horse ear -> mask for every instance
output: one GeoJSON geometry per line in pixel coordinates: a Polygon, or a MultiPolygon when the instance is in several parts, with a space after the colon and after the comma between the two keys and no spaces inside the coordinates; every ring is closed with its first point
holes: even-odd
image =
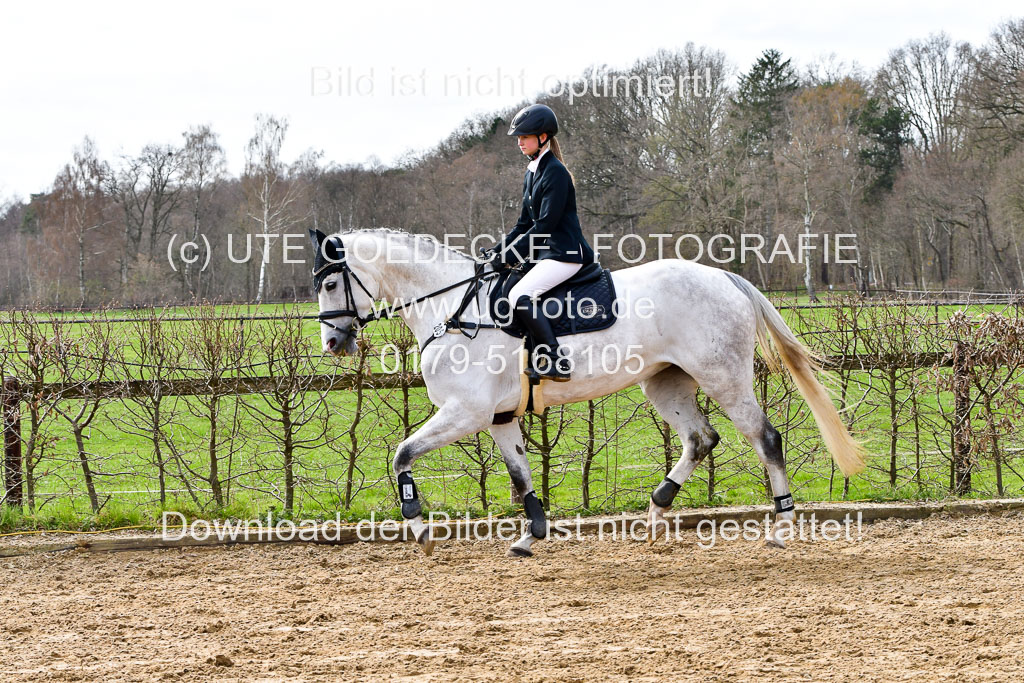
{"type": "Polygon", "coordinates": [[[332,236],[326,240],[326,243],[323,250],[324,251],[324,255],[329,262],[336,263],[344,260],[345,256],[344,247],[339,236],[332,236]]]}
{"type": "Polygon", "coordinates": [[[314,260],[320,251],[322,243],[327,236],[318,229],[309,229],[308,232],[314,252],[314,260]]]}

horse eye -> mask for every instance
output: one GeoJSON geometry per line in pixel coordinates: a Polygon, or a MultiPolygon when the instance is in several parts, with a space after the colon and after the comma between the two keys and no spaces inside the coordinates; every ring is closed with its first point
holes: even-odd
{"type": "Polygon", "coordinates": [[[329,282],[325,283],[325,289],[328,291],[333,291],[335,288],[337,283],[334,281],[329,282]]]}

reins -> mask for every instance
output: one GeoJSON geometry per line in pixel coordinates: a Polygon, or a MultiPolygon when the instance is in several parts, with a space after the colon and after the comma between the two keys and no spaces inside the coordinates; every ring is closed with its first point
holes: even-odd
{"type": "MultiPolygon", "coordinates": [[[[389,318],[411,306],[449,291],[465,284],[470,284],[454,314],[434,327],[432,336],[428,338],[421,348],[421,353],[431,341],[442,336],[449,330],[457,329],[465,336],[473,339],[476,335],[467,334],[466,329],[499,328],[495,324],[467,322],[460,320],[461,316],[478,291],[482,283],[495,277],[500,273],[496,270],[487,273],[483,273],[484,263],[475,262],[473,275],[447,286],[399,305],[395,305],[379,310],[373,310],[366,316],[359,316],[354,299],[352,280],[362,289],[373,302],[374,297],[347,263],[347,257],[333,261],[312,272],[314,282],[321,281],[326,276],[336,272],[342,273],[342,277],[346,308],[324,311],[318,314],[318,322],[339,332],[348,333],[329,321],[339,317],[351,317],[355,319],[358,329],[370,322],[389,318]]],[[[320,286],[315,291],[319,293],[320,286]]]]}

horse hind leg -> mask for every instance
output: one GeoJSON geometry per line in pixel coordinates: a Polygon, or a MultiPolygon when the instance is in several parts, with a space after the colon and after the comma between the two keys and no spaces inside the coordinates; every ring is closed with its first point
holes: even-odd
{"type": "Polygon", "coordinates": [[[751,387],[747,387],[747,391],[740,392],[735,400],[718,400],[721,406],[735,426],[748,440],[756,452],[761,463],[766,467],[775,503],[775,522],[766,535],[766,544],[771,547],[784,548],[786,540],[791,536],[796,515],[794,502],[790,491],[783,452],[781,435],[770,423],[765,414],[758,404],[751,387]]]}
{"type": "Polygon", "coordinates": [[[646,396],[658,412],[679,435],[683,448],[680,459],[652,494],[648,512],[648,543],[652,544],[660,535],[667,534],[668,524],[664,516],[670,508],[677,493],[696,468],[718,443],[719,436],[697,404],[696,399],[697,383],[689,374],[676,366],[672,366],[643,382],[641,386],[646,396]]]}

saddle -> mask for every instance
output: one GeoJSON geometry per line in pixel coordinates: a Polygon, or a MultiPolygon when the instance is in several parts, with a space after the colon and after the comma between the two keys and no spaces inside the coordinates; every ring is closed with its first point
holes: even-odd
{"type": "MultiPolygon", "coordinates": [[[[553,333],[558,337],[580,333],[598,331],[610,327],[616,320],[614,312],[615,293],[611,272],[595,262],[586,264],[569,279],[553,288],[541,296],[541,307],[552,326],[553,333]]],[[[510,311],[515,302],[509,302],[509,292],[512,288],[534,264],[528,263],[521,267],[502,270],[493,283],[489,295],[489,312],[497,327],[511,336],[522,338],[527,336],[526,330],[516,323],[510,311]]]]}

